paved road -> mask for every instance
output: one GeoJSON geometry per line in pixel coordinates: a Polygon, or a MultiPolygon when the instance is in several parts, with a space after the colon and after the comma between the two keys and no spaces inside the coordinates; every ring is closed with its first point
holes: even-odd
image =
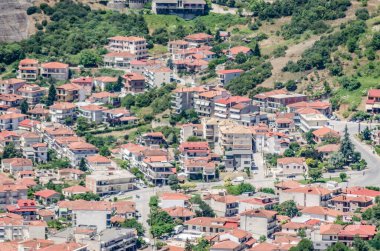
{"type": "MultiPolygon", "coordinates": [[[[339,131],[343,133],[345,127],[347,124],[348,131],[351,139],[354,145],[356,150],[360,152],[363,159],[367,161],[368,165],[368,169],[363,172],[359,172],[355,175],[356,174],[352,175],[350,180],[348,186],[369,186],[373,185],[378,186],[380,183],[380,157],[375,153],[373,153],[372,147],[365,144],[361,142],[355,138],[355,134],[357,134],[359,130],[359,124],[354,122],[331,121],[330,123],[333,129],[339,131]]],[[[365,123],[361,123],[361,131],[367,126],[376,126],[373,124],[370,125],[365,123]]]]}

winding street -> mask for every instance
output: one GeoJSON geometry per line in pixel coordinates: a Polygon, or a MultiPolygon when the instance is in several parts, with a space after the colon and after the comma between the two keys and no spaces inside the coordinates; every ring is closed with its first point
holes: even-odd
{"type": "MultiPolygon", "coordinates": [[[[372,147],[361,142],[355,138],[355,134],[357,134],[359,130],[359,123],[353,122],[335,121],[331,121],[330,124],[333,129],[342,133],[342,136],[346,125],[351,139],[355,147],[356,151],[360,152],[362,157],[366,161],[368,165],[366,170],[362,172],[357,172],[352,174],[348,184],[348,186],[380,186],[380,157],[375,153],[373,153],[372,147]]],[[[379,124],[374,124],[360,123],[360,129],[363,130],[366,126],[373,127],[379,124]]]]}

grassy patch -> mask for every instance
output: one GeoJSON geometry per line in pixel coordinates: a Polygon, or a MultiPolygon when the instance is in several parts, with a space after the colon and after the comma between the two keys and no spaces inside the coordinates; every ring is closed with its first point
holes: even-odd
{"type": "Polygon", "coordinates": [[[168,52],[168,50],[166,46],[158,44],[155,44],[153,48],[149,50],[149,54],[154,55],[156,56],[160,54],[164,54],[168,52]]]}
{"type": "Polygon", "coordinates": [[[220,14],[212,13],[205,16],[201,16],[196,18],[192,20],[185,20],[179,17],[171,15],[144,15],[144,18],[147,23],[148,27],[151,32],[159,28],[165,28],[168,32],[172,32],[181,24],[189,33],[193,32],[196,22],[200,22],[204,24],[207,28],[214,32],[219,29],[225,30],[230,27],[237,25],[243,25],[247,23],[247,19],[236,15],[228,14],[220,14]]]}
{"type": "Polygon", "coordinates": [[[341,182],[341,179],[338,177],[332,177],[330,178],[323,178],[319,179],[315,182],[313,182],[313,181],[309,179],[305,180],[306,179],[298,180],[296,180],[300,183],[306,185],[304,184],[319,183],[325,183],[329,181],[332,181],[341,182]]]}

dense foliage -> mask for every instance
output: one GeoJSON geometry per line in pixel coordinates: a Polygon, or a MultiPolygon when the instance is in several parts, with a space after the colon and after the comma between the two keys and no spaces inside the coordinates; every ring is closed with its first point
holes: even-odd
{"type": "Polygon", "coordinates": [[[318,41],[309,49],[304,52],[301,59],[296,62],[291,61],[287,63],[287,64],[283,70],[285,71],[296,72],[310,70],[314,68],[319,69],[324,69],[330,64],[334,63],[331,55],[338,47],[344,45],[349,41],[357,43],[360,35],[366,31],[366,26],[365,22],[360,20],[361,21],[354,21],[344,25],[342,25],[340,31],[334,33],[330,35],[323,37],[318,41]]]}
{"type": "Polygon", "coordinates": [[[57,60],[77,64],[81,61],[87,65],[93,65],[93,62],[89,61],[89,57],[96,61],[104,50],[102,47],[108,42],[106,38],[118,35],[139,35],[144,36],[148,34],[148,29],[144,18],[140,15],[136,15],[132,14],[128,15],[115,12],[100,10],[91,10],[89,6],[69,0],[62,0],[52,7],[44,8],[43,12],[48,15],[51,21],[46,25],[44,31],[39,31],[28,39],[24,40],[19,43],[14,43],[4,44],[0,46],[0,64],[10,64],[17,60],[22,59],[27,54],[31,54],[39,58],[49,58],[49,60],[57,60]],[[72,55],[77,55],[77,57],[72,57],[72,55]]]}
{"type": "Polygon", "coordinates": [[[351,4],[349,0],[313,0],[315,1],[307,0],[277,0],[272,3],[265,1],[251,1],[251,9],[256,16],[263,20],[282,17],[285,16],[292,16],[291,22],[282,27],[282,33],[285,38],[290,38],[296,35],[302,34],[304,31],[310,30],[314,33],[322,33],[329,29],[329,25],[324,22],[324,20],[332,20],[344,17],[347,9],[351,4]]]}

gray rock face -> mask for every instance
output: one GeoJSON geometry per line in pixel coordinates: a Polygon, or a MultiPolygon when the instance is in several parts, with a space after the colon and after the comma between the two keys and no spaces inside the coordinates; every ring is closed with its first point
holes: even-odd
{"type": "Polygon", "coordinates": [[[27,13],[26,15],[26,10],[31,4],[25,0],[0,0],[0,42],[6,42],[19,41],[28,37],[28,27],[29,23],[27,13]]]}

